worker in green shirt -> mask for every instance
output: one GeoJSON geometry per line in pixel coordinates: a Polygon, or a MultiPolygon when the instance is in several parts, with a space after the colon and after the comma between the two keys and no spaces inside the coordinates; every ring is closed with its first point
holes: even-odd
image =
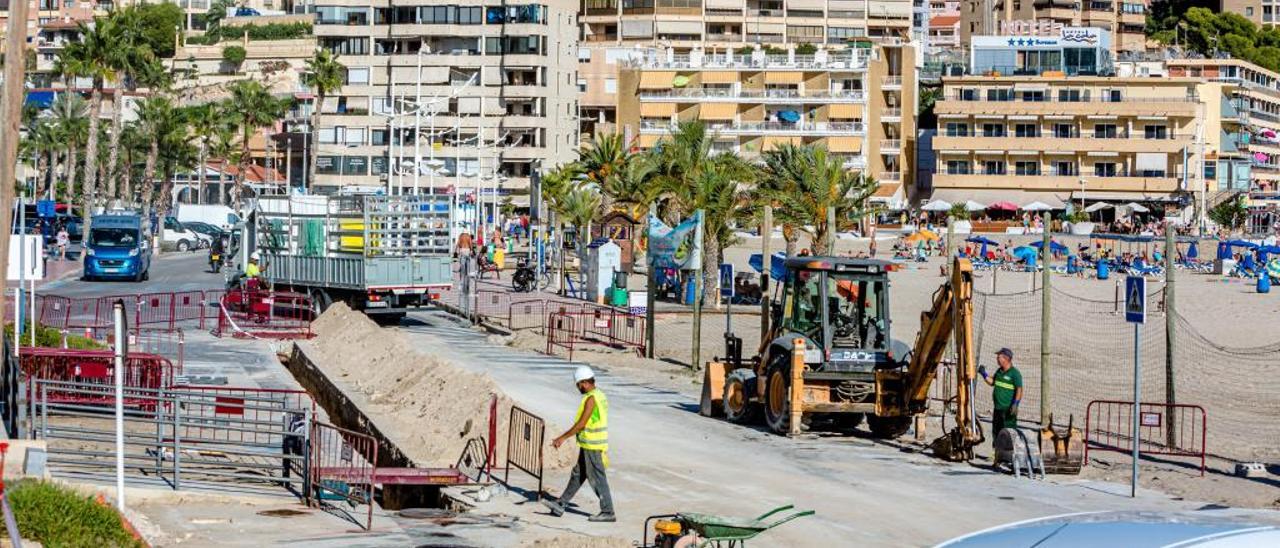
{"type": "Polygon", "coordinates": [[[994,441],[1002,429],[1009,428],[1016,428],[1018,407],[1023,395],[1023,380],[1020,371],[1013,366],[1013,352],[1008,348],[1002,348],[996,352],[998,369],[993,375],[989,375],[985,368],[980,366],[978,371],[988,385],[993,386],[993,401],[992,438],[994,441]]]}

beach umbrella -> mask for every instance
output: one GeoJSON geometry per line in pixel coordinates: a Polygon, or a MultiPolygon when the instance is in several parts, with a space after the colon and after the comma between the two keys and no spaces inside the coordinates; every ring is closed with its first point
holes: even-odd
{"type": "Polygon", "coordinates": [[[1146,207],[1141,205],[1135,202],[1130,202],[1124,205],[1134,212],[1141,213],[1145,213],[1151,211],[1146,207]]]}
{"type": "Polygon", "coordinates": [[[1056,209],[1051,206],[1042,202],[1035,201],[1020,208],[1025,211],[1046,211],[1056,209]]]}
{"type": "MultiPolygon", "coordinates": [[[[770,263],[770,277],[775,280],[783,280],[786,274],[785,263],[786,256],[784,252],[773,253],[770,263]]],[[[761,254],[757,253],[749,257],[749,265],[757,272],[763,272],[763,262],[761,254]]]]}
{"type": "Polygon", "coordinates": [[[921,230],[908,235],[904,240],[910,243],[914,243],[920,241],[937,241],[941,238],[935,233],[928,230],[921,230]]]}
{"type": "Polygon", "coordinates": [[[1111,204],[1100,202],[1090,205],[1084,209],[1086,213],[1091,213],[1099,211],[1104,209],[1108,209],[1113,207],[1111,204]]]}
{"type": "Polygon", "coordinates": [[[946,201],[938,199],[940,200],[934,200],[921,207],[922,210],[935,212],[948,211],[952,206],[952,204],[946,201]]]}
{"type": "Polygon", "coordinates": [[[1234,239],[1232,240],[1228,240],[1223,244],[1229,248],[1232,247],[1241,247],[1252,250],[1256,249],[1260,246],[1258,244],[1244,240],[1234,239]]]}
{"type": "Polygon", "coordinates": [[[965,202],[964,206],[966,210],[971,212],[976,211],[980,211],[986,209],[986,206],[973,200],[969,200],[965,202]]]}
{"type": "Polygon", "coordinates": [[[1008,211],[1016,211],[1018,208],[1018,206],[1008,201],[998,201],[987,206],[987,209],[993,210],[1008,211]]]}
{"type": "Polygon", "coordinates": [[[973,236],[966,239],[965,241],[971,243],[977,243],[982,244],[979,253],[980,257],[985,258],[988,251],[988,245],[999,245],[997,242],[981,236],[973,236]]]}
{"type": "Polygon", "coordinates": [[[1025,261],[1029,263],[1034,263],[1038,252],[1035,248],[1027,246],[1020,246],[1011,251],[1011,255],[1017,259],[1025,261]]]}
{"type": "MultiPolygon", "coordinates": [[[[1067,246],[1056,241],[1051,241],[1050,248],[1050,252],[1065,253],[1069,252],[1067,246]]],[[[1033,248],[1040,249],[1043,245],[1043,241],[1037,241],[1030,244],[1033,248]]]]}

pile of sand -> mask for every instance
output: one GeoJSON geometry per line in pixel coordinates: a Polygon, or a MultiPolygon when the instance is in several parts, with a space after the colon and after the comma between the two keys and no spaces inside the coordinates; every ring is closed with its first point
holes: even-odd
{"type": "MultiPolygon", "coordinates": [[[[469,439],[479,436],[488,437],[489,406],[493,395],[498,399],[498,429],[496,454],[499,466],[504,465],[507,436],[507,421],[513,403],[490,376],[469,371],[449,362],[447,358],[419,353],[396,330],[380,328],[363,313],[353,311],[344,304],[334,303],[312,326],[318,337],[305,343],[308,355],[416,465],[423,467],[452,466],[462,453],[469,439]]],[[[572,444],[564,444],[558,452],[550,448],[550,439],[562,431],[548,422],[544,467],[564,468],[573,463],[577,453],[572,444]]]]}

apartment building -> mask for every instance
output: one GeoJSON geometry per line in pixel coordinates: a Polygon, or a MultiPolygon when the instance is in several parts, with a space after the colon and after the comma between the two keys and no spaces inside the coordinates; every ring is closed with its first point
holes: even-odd
{"type": "Polygon", "coordinates": [[[1001,35],[1044,36],[1059,36],[1063,27],[1092,27],[1108,31],[1112,35],[1111,52],[1140,51],[1146,50],[1145,19],[1150,0],[962,0],[960,32],[962,47],[969,47],[972,36],[1001,35]]]}
{"type": "Polygon", "coordinates": [[[844,45],[854,41],[904,42],[912,39],[914,0],[583,0],[581,15],[580,86],[583,93],[583,136],[588,139],[594,132],[614,131],[618,63],[638,47],[672,48],[678,53],[688,53],[695,48],[716,52],[746,51],[762,44],[778,55],[801,46],[802,53],[817,45],[844,45]]]}
{"type": "Polygon", "coordinates": [[[316,192],[332,192],[344,187],[382,187],[394,192],[453,192],[462,203],[487,203],[489,212],[508,196],[515,205],[527,205],[531,173],[573,159],[578,142],[576,68],[576,4],[561,0],[538,4],[490,3],[486,5],[445,4],[434,0],[407,0],[391,6],[371,0],[318,0],[314,7],[318,45],[335,53],[346,68],[346,83],[336,95],[327,99],[320,119],[318,175],[313,187],[316,192]]]}
{"type": "Polygon", "coordinates": [[[680,121],[703,120],[714,133],[715,149],[736,152],[748,159],[757,159],[760,153],[784,143],[821,145],[843,158],[846,168],[864,171],[882,183],[876,198],[892,204],[904,204],[911,184],[911,160],[914,156],[916,107],[915,54],[913,46],[881,45],[819,50],[812,55],[770,54],[760,48],[747,52],[708,52],[697,48],[686,54],[670,49],[642,51],[622,62],[618,83],[618,124],[625,137],[643,150],[652,147],[680,121]]]}
{"type": "Polygon", "coordinates": [[[984,203],[1005,200],[1024,205],[1037,200],[1059,208],[1069,200],[1128,202],[1174,205],[1205,191],[1216,191],[1213,181],[1206,183],[1199,166],[1215,145],[1202,137],[1222,131],[1219,119],[1206,118],[1206,106],[1221,109],[1224,95],[1204,97],[1215,90],[1200,88],[1206,81],[1200,78],[1127,78],[1103,76],[1028,76],[966,76],[943,78],[943,97],[935,105],[940,130],[931,143],[938,159],[932,180],[933,197],[954,201],[973,199],[984,203]]]}
{"type": "Polygon", "coordinates": [[[1174,59],[1166,62],[1168,74],[1174,77],[1191,77],[1224,84],[1232,99],[1232,105],[1238,112],[1245,126],[1237,146],[1246,152],[1251,164],[1250,187],[1241,188],[1238,183],[1229,187],[1237,190],[1274,191],[1280,188],[1280,74],[1245,61],[1233,59],[1174,59]]]}

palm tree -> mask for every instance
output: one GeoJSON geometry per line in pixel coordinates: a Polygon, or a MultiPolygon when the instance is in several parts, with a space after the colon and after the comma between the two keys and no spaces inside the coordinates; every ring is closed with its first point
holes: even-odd
{"type": "Polygon", "coordinates": [[[35,162],[36,172],[36,181],[34,189],[34,195],[41,198],[46,192],[48,184],[57,184],[53,173],[56,162],[54,158],[55,151],[63,146],[58,137],[56,124],[46,116],[40,116],[30,120],[26,125],[24,135],[19,146],[22,157],[35,162]]]}
{"type": "Polygon", "coordinates": [[[84,177],[81,196],[82,210],[86,220],[82,224],[83,238],[88,241],[90,228],[89,215],[96,192],[96,178],[100,170],[98,165],[101,109],[104,83],[114,74],[109,61],[116,33],[112,28],[114,24],[110,18],[99,18],[92,26],[83,22],[79,24],[80,40],[69,44],[59,53],[54,71],[72,78],[81,77],[91,78],[92,84],[86,142],[84,177]]]}
{"type": "Polygon", "coordinates": [[[225,132],[228,128],[224,115],[218,104],[206,103],[187,108],[185,117],[197,146],[198,193],[199,201],[203,200],[206,192],[207,178],[206,168],[208,157],[214,141],[220,131],[225,132]]]}
{"type": "Polygon", "coordinates": [[[258,129],[269,126],[279,120],[284,114],[291,100],[287,99],[283,100],[275,98],[263,84],[255,81],[239,81],[232,85],[230,103],[241,131],[241,148],[238,171],[233,189],[233,198],[237,211],[242,207],[242,194],[245,177],[250,161],[250,141],[253,135],[258,129]]]}
{"type": "Polygon", "coordinates": [[[763,178],[768,183],[760,185],[756,194],[764,201],[775,205],[775,213],[784,226],[796,227],[810,235],[815,254],[830,254],[829,241],[833,233],[851,229],[870,213],[867,202],[879,184],[874,179],[861,173],[845,170],[840,158],[830,155],[824,147],[784,145],[764,153],[765,168],[763,178]],[[828,209],[834,210],[835,226],[828,226],[828,209]]]}
{"type": "Polygon", "coordinates": [[[723,250],[734,243],[733,225],[746,219],[748,200],[742,188],[755,179],[755,169],[732,152],[713,154],[711,150],[712,139],[701,121],[683,122],[655,148],[656,167],[653,180],[660,185],[667,196],[668,214],[678,219],[692,215],[697,210],[703,210],[704,234],[702,251],[703,267],[703,299],[713,300],[723,250]]]}
{"type": "Polygon", "coordinates": [[[317,171],[318,142],[319,134],[319,121],[327,96],[335,92],[339,91],[345,80],[345,66],[338,62],[338,56],[327,49],[318,48],[311,59],[307,60],[307,70],[302,76],[302,83],[312,89],[316,96],[316,101],[311,115],[310,126],[310,139],[308,173],[308,187],[314,183],[317,171]]]}
{"type": "Polygon", "coordinates": [[[185,133],[186,129],[182,111],[174,107],[170,100],[163,96],[153,96],[142,101],[139,106],[139,128],[148,148],[143,175],[142,202],[148,214],[155,205],[152,200],[154,190],[156,186],[156,166],[160,158],[162,143],[173,140],[173,135],[177,133],[185,133]]]}
{"type": "Polygon", "coordinates": [[[49,110],[51,119],[56,125],[58,136],[66,149],[65,170],[65,187],[67,194],[66,198],[69,202],[73,200],[76,193],[75,187],[79,158],[80,147],[87,137],[89,121],[87,113],[88,107],[84,99],[79,95],[73,92],[60,93],[49,110]]]}
{"type": "Polygon", "coordinates": [[[172,193],[174,174],[180,169],[189,169],[195,166],[198,155],[198,147],[192,143],[193,138],[190,136],[183,117],[179,114],[176,126],[163,137],[160,149],[160,162],[162,177],[162,182],[159,193],[155,201],[156,208],[162,216],[167,215],[173,203],[172,193]]]}
{"type": "MultiPolygon", "coordinates": [[[[208,142],[209,154],[214,157],[219,159],[219,180],[217,190],[217,204],[230,205],[226,200],[227,196],[224,179],[229,163],[233,161],[238,163],[240,155],[236,147],[236,128],[234,123],[228,123],[218,127],[212,139],[208,142]]],[[[224,120],[231,120],[233,116],[229,110],[230,102],[217,105],[217,111],[226,113],[224,120]]]]}
{"type": "Polygon", "coordinates": [[[120,145],[123,134],[123,88],[135,89],[139,75],[146,74],[153,80],[163,80],[164,68],[157,68],[158,62],[141,34],[144,28],[138,7],[132,6],[112,13],[107,19],[115,22],[109,27],[114,35],[112,39],[113,45],[107,58],[108,65],[115,73],[116,84],[113,88],[113,113],[110,137],[110,156],[108,162],[106,199],[111,200],[120,197],[116,192],[126,186],[120,183],[128,173],[127,169],[122,170],[119,161],[120,145]]]}
{"type": "Polygon", "coordinates": [[[608,213],[612,208],[612,191],[617,190],[618,180],[628,164],[630,157],[621,134],[615,133],[604,135],[598,135],[580,150],[580,164],[586,179],[603,192],[602,201],[603,210],[608,213]]]}
{"type": "Polygon", "coordinates": [[[602,201],[601,193],[595,187],[583,185],[569,191],[565,194],[561,203],[564,217],[574,228],[577,234],[576,243],[576,250],[581,258],[585,250],[584,246],[590,239],[589,235],[593,222],[598,218],[602,201]]]}

